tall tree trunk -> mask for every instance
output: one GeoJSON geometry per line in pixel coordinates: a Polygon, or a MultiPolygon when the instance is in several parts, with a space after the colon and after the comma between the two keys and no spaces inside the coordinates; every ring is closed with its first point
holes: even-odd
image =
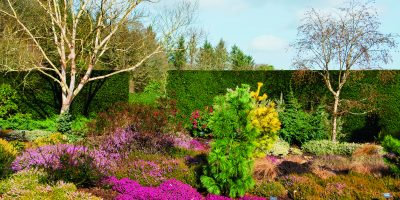
{"type": "Polygon", "coordinates": [[[61,114],[68,112],[69,112],[70,107],[72,102],[72,98],[70,97],[64,97],[63,95],[62,100],[62,105],[60,113],[61,114]]]}
{"type": "Polygon", "coordinates": [[[334,143],[337,139],[337,124],[338,114],[339,98],[339,92],[337,92],[335,96],[334,94],[334,100],[335,98],[334,103],[333,111],[332,122],[332,141],[334,141],[334,143]]]}

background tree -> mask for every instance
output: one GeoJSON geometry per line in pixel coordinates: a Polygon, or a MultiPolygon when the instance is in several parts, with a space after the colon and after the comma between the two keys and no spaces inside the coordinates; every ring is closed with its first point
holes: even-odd
{"type": "Polygon", "coordinates": [[[275,70],[275,67],[273,65],[265,64],[259,64],[261,65],[256,65],[255,68],[257,70],[264,70],[266,71],[271,70],[275,70]]]}
{"type": "Polygon", "coordinates": [[[339,114],[340,96],[343,87],[353,73],[353,69],[369,69],[373,67],[377,67],[382,63],[387,63],[391,61],[390,50],[397,45],[392,34],[384,34],[379,31],[380,24],[376,9],[372,7],[371,2],[365,3],[357,1],[351,0],[346,7],[340,8],[333,14],[325,14],[312,9],[306,13],[302,24],[298,29],[298,40],[292,45],[297,51],[297,56],[294,63],[300,70],[321,70],[316,72],[321,75],[328,89],[334,97],[332,112],[332,140],[336,142],[337,134],[337,122],[339,114]],[[335,74],[330,70],[338,70],[335,74]]]}
{"type": "Polygon", "coordinates": [[[231,64],[232,71],[233,70],[246,70],[253,69],[253,68],[255,64],[253,59],[251,56],[244,54],[244,52],[236,45],[234,45],[230,53],[229,57],[231,64]]]}
{"type": "MultiPolygon", "coordinates": [[[[195,7],[192,3],[185,2],[168,11],[166,16],[159,17],[159,31],[160,35],[157,39],[158,43],[154,48],[146,47],[149,51],[143,53],[136,62],[118,66],[111,65],[113,56],[105,56],[116,52],[126,52],[131,48],[138,48],[142,46],[131,46],[127,47],[118,43],[117,35],[124,31],[128,32],[140,16],[136,11],[138,6],[146,0],[138,0],[123,1],[113,0],[83,0],[47,1],[37,0],[31,1],[8,0],[0,6],[0,12],[5,19],[11,20],[16,24],[14,32],[18,32],[19,39],[26,42],[32,52],[39,52],[42,62],[29,62],[28,64],[15,66],[8,64],[2,69],[24,71],[38,71],[54,80],[61,88],[62,105],[60,113],[66,113],[74,99],[88,82],[106,78],[116,74],[132,71],[141,66],[156,55],[168,51],[171,41],[179,31],[190,24],[193,17],[195,7]],[[104,75],[92,77],[93,69],[111,67],[114,72],[104,75]],[[29,5],[39,11],[32,14],[39,15],[37,19],[27,16],[21,5],[29,5]]],[[[140,44],[144,46],[146,42],[140,44]]]]}
{"type": "Polygon", "coordinates": [[[209,41],[206,40],[203,45],[200,49],[199,51],[198,62],[198,68],[204,70],[209,70],[214,68],[215,64],[215,54],[214,49],[212,45],[209,41]]]}
{"type": "Polygon", "coordinates": [[[215,65],[214,69],[219,70],[224,70],[228,68],[228,60],[229,56],[227,51],[225,41],[222,39],[221,39],[215,48],[215,65]]]}
{"type": "Polygon", "coordinates": [[[187,62],[186,54],[185,39],[183,36],[181,36],[178,41],[175,51],[173,51],[171,56],[170,60],[172,64],[176,70],[182,70],[184,69],[187,62]]]}

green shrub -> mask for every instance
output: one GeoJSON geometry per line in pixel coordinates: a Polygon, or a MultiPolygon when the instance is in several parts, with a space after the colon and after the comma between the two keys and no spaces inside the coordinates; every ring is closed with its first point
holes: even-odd
{"type": "Polygon", "coordinates": [[[284,156],[288,155],[290,147],[289,143],[281,139],[278,139],[273,145],[271,149],[267,151],[267,155],[280,156],[284,156]]]}
{"type": "Polygon", "coordinates": [[[313,140],[315,141],[310,141],[306,143],[302,146],[302,150],[305,152],[316,155],[340,155],[351,156],[356,149],[362,146],[361,144],[352,143],[348,143],[342,142],[344,143],[335,142],[328,140],[317,140],[319,141],[313,140]]]}
{"type": "Polygon", "coordinates": [[[69,199],[92,200],[98,200],[102,199],[89,194],[77,191],[77,187],[71,183],[57,182],[56,184],[46,185],[44,182],[46,178],[46,174],[39,171],[32,171],[22,171],[17,173],[13,175],[8,179],[0,181],[0,196],[5,200],[12,200],[16,199],[20,200],[35,199],[51,200],[56,199],[69,199]]]}
{"type": "Polygon", "coordinates": [[[213,115],[210,119],[209,126],[212,131],[214,139],[211,145],[211,151],[208,156],[208,165],[205,171],[205,175],[201,177],[201,181],[204,186],[210,193],[228,195],[231,197],[243,196],[246,192],[254,186],[254,181],[252,177],[253,161],[252,159],[255,148],[255,141],[260,132],[253,126],[249,117],[249,113],[254,107],[255,101],[251,98],[249,85],[243,85],[235,90],[229,90],[225,96],[220,96],[215,98],[214,109],[213,115]]]}
{"type": "Polygon", "coordinates": [[[284,186],[279,182],[263,182],[261,183],[256,185],[250,192],[252,194],[257,196],[264,197],[268,198],[272,196],[279,197],[283,197],[287,195],[287,192],[284,186]]]}
{"type": "MultiPolygon", "coordinates": [[[[333,102],[333,98],[324,83],[323,78],[312,73],[306,74],[307,76],[300,77],[298,71],[283,70],[267,71],[228,71],[172,70],[168,72],[166,89],[168,98],[177,100],[177,107],[185,117],[181,118],[187,123],[191,112],[197,109],[212,105],[214,96],[222,95],[226,92],[225,88],[233,88],[238,85],[245,84],[251,85],[254,91],[257,82],[268,83],[261,92],[267,91],[271,99],[278,99],[283,92],[286,102],[291,86],[295,95],[304,110],[308,111],[313,110],[323,102],[333,102]]],[[[347,115],[342,117],[344,123],[342,133],[348,133],[350,141],[360,138],[369,142],[374,139],[374,135],[382,129],[387,133],[396,134],[400,133],[400,105],[397,100],[400,99],[400,70],[395,70],[391,71],[369,70],[356,72],[354,79],[349,80],[349,84],[344,86],[341,95],[344,99],[349,101],[364,99],[372,100],[375,102],[365,101],[362,102],[374,107],[378,115],[376,119],[372,119],[368,116],[364,115],[347,115]],[[381,76],[386,73],[390,73],[393,77],[384,79],[381,76]],[[364,86],[371,86],[375,90],[369,90],[364,86]],[[373,92],[375,95],[368,95],[373,92]]],[[[338,71],[332,71],[333,75],[338,71]]]]}
{"type": "Polygon", "coordinates": [[[143,92],[139,93],[134,93],[129,95],[129,102],[135,104],[141,104],[145,105],[156,106],[157,105],[157,101],[162,95],[161,87],[161,83],[152,81],[154,82],[150,82],[145,88],[143,92]]]}
{"type": "Polygon", "coordinates": [[[300,103],[298,101],[294,96],[293,92],[290,92],[289,101],[284,110],[284,111],[279,114],[279,116],[282,122],[282,128],[280,131],[280,137],[291,144],[302,145],[302,144],[311,140],[317,140],[326,139],[327,135],[325,126],[325,122],[326,114],[323,107],[318,107],[317,112],[313,113],[308,113],[303,110],[300,103]]]}
{"type": "Polygon", "coordinates": [[[209,119],[211,116],[212,112],[212,108],[207,107],[203,110],[205,111],[197,110],[193,111],[190,118],[190,123],[187,129],[194,137],[208,137],[211,132],[210,128],[208,127],[208,123],[209,119]]]}
{"type": "Polygon", "coordinates": [[[11,164],[14,160],[17,153],[17,151],[11,144],[6,141],[2,139],[0,139],[0,179],[5,177],[6,176],[11,173],[11,164]]]}
{"type": "Polygon", "coordinates": [[[7,84],[0,84],[0,119],[6,119],[18,112],[18,107],[17,102],[18,100],[17,91],[7,84]]]}
{"type": "Polygon", "coordinates": [[[385,151],[389,152],[390,154],[386,156],[386,160],[389,164],[389,166],[395,175],[400,176],[400,140],[396,139],[391,136],[386,136],[383,141],[382,144],[383,148],[384,146],[385,151]]]}
{"type": "Polygon", "coordinates": [[[44,119],[46,120],[36,120],[32,119],[31,115],[27,114],[24,114],[18,113],[6,119],[1,119],[0,117],[0,125],[3,129],[20,130],[43,130],[56,131],[57,129],[57,124],[56,119],[55,117],[44,119]]]}
{"type": "Polygon", "coordinates": [[[301,155],[304,153],[301,151],[302,150],[296,147],[292,147],[290,148],[289,149],[289,153],[292,155],[301,155]]]}
{"type": "Polygon", "coordinates": [[[65,134],[72,134],[72,123],[73,121],[72,116],[68,111],[59,115],[57,119],[57,131],[62,133],[65,134]]]}
{"type": "Polygon", "coordinates": [[[84,116],[80,115],[74,119],[71,124],[71,130],[74,135],[85,136],[89,132],[88,123],[92,120],[84,116]]]}
{"type": "MultiPolygon", "coordinates": [[[[17,91],[19,112],[22,113],[31,115],[33,119],[41,119],[50,117],[59,113],[61,107],[60,103],[61,91],[60,86],[52,79],[39,72],[29,72],[29,77],[27,72],[14,72],[4,73],[3,70],[0,74],[0,84],[8,84],[17,91]],[[30,84],[27,88],[25,84],[20,83],[24,81],[30,84]]],[[[75,97],[71,107],[70,113],[74,116],[81,115],[87,115],[103,111],[107,109],[116,102],[128,102],[129,96],[129,83],[130,73],[122,73],[105,79],[90,82],[85,85],[79,94],[75,97]]],[[[93,70],[93,76],[99,76],[111,72],[106,70],[93,70]]]]}

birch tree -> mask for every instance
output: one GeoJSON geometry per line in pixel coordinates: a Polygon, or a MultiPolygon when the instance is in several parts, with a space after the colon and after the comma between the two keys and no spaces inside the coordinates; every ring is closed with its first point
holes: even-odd
{"type": "MultiPolygon", "coordinates": [[[[92,81],[103,79],[121,73],[135,70],[140,67],[148,60],[156,55],[169,50],[169,45],[179,31],[190,25],[195,5],[187,2],[181,3],[173,9],[168,11],[166,16],[159,16],[157,23],[159,29],[158,45],[145,53],[137,62],[118,67],[108,74],[93,76],[93,70],[106,66],[102,61],[110,47],[120,47],[115,44],[115,35],[121,30],[130,28],[131,22],[138,21],[138,9],[141,4],[152,4],[152,0],[31,0],[44,14],[45,23],[38,23],[34,25],[26,22],[23,17],[24,13],[17,9],[21,0],[5,0],[5,6],[0,7],[0,16],[14,21],[18,28],[18,32],[23,32],[24,40],[28,41],[32,49],[40,54],[41,62],[31,62],[27,65],[20,65],[14,69],[10,66],[2,66],[4,70],[33,71],[38,71],[54,80],[60,87],[62,92],[61,96],[62,102],[60,113],[68,112],[72,102],[86,84],[92,81]],[[47,33],[36,31],[40,29],[45,30],[47,33]]],[[[140,48],[140,46],[123,47],[115,50],[123,52],[133,48],[140,48]]]]}
{"type": "Polygon", "coordinates": [[[352,75],[355,70],[369,69],[378,67],[383,63],[388,63],[391,61],[390,50],[397,46],[395,39],[396,35],[392,34],[385,34],[380,32],[380,24],[378,15],[376,10],[373,6],[372,2],[362,3],[358,1],[350,0],[346,7],[337,9],[334,13],[328,14],[312,9],[306,13],[301,26],[298,27],[298,40],[291,45],[297,50],[297,55],[294,61],[294,65],[301,70],[315,70],[322,77],[327,88],[333,96],[334,100],[332,108],[332,140],[336,142],[337,134],[337,128],[342,89],[352,75]],[[332,70],[337,70],[333,74],[332,70]]]}

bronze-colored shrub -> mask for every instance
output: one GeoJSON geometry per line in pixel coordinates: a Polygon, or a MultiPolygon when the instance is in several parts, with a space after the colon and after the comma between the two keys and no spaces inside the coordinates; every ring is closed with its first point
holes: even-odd
{"type": "Polygon", "coordinates": [[[273,163],[271,160],[267,159],[257,159],[254,164],[254,173],[253,177],[254,177],[256,181],[272,181],[277,177],[278,173],[276,163],[273,163]]]}
{"type": "Polygon", "coordinates": [[[365,156],[353,157],[351,161],[351,163],[349,167],[350,171],[353,172],[364,174],[372,175],[376,177],[381,177],[385,175],[389,174],[389,169],[387,165],[386,165],[382,156],[380,155],[368,155],[370,156],[365,156]]]}
{"type": "Polygon", "coordinates": [[[352,157],[367,156],[381,155],[383,151],[383,148],[381,146],[373,144],[365,144],[355,150],[352,155],[352,157]]]}

